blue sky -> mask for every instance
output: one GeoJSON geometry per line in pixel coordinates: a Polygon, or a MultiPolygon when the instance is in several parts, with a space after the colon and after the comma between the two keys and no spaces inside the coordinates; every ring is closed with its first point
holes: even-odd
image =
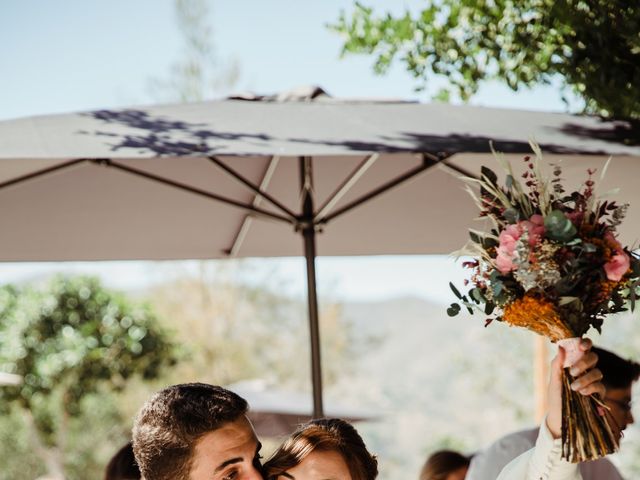
{"type": "MultiPolygon", "coordinates": [[[[56,2],[44,0],[0,1],[0,87],[0,118],[6,118],[145,103],[151,100],[148,84],[150,79],[163,76],[182,51],[182,40],[176,25],[172,0],[116,0],[88,2],[79,0],[56,2]]],[[[413,92],[413,79],[399,67],[393,68],[389,75],[382,77],[372,75],[370,58],[361,55],[339,59],[341,38],[324,26],[336,19],[341,9],[352,10],[352,0],[232,0],[210,2],[210,17],[216,47],[222,59],[235,59],[240,64],[240,79],[236,89],[267,93],[285,90],[304,84],[318,84],[335,96],[425,98],[439,87],[435,84],[420,96],[413,92]]],[[[517,108],[553,110],[563,110],[558,89],[553,85],[515,93],[500,84],[488,84],[481,91],[472,103],[517,108]]],[[[406,7],[415,10],[423,1],[378,0],[365,2],[382,10],[402,11],[406,7]]]]}
{"type": "MultiPolygon", "coordinates": [[[[149,89],[149,80],[166,76],[172,63],[179,58],[184,45],[176,25],[172,0],[126,0],[80,1],[21,0],[0,2],[0,120],[33,115],[151,103],[154,99],[149,89]]],[[[377,97],[428,100],[428,95],[439,88],[436,81],[421,95],[415,94],[412,77],[397,66],[385,77],[372,74],[370,58],[357,56],[339,58],[341,39],[324,26],[337,18],[341,9],[352,10],[351,0],[226,0],[211,3],[210,19],[216,48],[221,59],[239,63],[240,75],[236,90],[271,93],[306,84],[317,84],[336,97],[377,97]]],[[[405,295],[418,295],[445,303],[450,299],[447,281],[462,275],[447,257],[321,258],[318,263],[320,291],[343,299],[366,300],[405,295]]],[[[0,282],[30,279],[55,270],[100,274],[108,283],[121,288],[137,288],[157,279],[157,265],[140,262],[114,262],[93,264],[5,264],[0,266],[0,282]]],[[[557,85],[514,93],[498,83],[485,85],[473,100],[474,104],[523,109],[564,110],[557,85]]],[[[282,276],[303,279],[303,265],[300,259],[254,261],[255,268],[277,268],[282,276]]],[[[364,2],[381,10],[417,9],[423,1],[376,0],[364,2]]],[[[303,294],[303,282],[291,281],[290,293],[303,294]]],[[[188,263],[181,266],[188,270],[194,266],[188,263]]]]}

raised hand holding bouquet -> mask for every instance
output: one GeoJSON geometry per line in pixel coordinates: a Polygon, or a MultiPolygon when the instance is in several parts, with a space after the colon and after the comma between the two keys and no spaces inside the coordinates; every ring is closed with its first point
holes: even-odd
{"type": "Polygon", "coordinates": [[[610,426],[612,419],[598,395],[586,397],[571,390],[569,386],[573,380],[569,367],[577,361],[581,352],[578,347],[581,337],[592,327],[600,331],[605,315],[626,310],[627,303],[634,309],[637,288],[640,283],[640,259],[616,239],[616,227],[623,221],[628,205],[600,199],[595,192],[594,171],[588,169],[585,181],[577,191],[566,192],[562,183],[562,168],[555,164],[551,175],[546,176],[541,169],[542,154],[537,145],[531,144],[536,158],[525,157],[526,171],[516,179],[510,165],[498,156],[506,174],[504,185],[499,184],[497,174],[483,166],[480,179],[464,178],[472,185],[479,186],[479,195],[471,188],[467,189],[478,204],[481,216],[490,219],[492,228],[487,232],[470,231],[471,242],[459,254],[472,255],[473,259],[463,264],[472,271],[468,292],[463,294],[451,283],[453,291],[460,301],[449,306],[448,313],[454,316],[464,307],[471,313],[480,311],[487,316],[487,324],[494,320],[529,329],[563,346],[567,353],[564,374],[562,439],[564,459],[574,462],[592,460],[616,451],[619,439],[610,426]]]}

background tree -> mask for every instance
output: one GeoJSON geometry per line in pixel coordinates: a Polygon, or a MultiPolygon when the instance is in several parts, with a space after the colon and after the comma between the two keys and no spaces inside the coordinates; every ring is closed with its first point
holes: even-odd
{"type": "MultiPolygon", "coordinates": [[[[146,294],[163,319],[174,319],[177,340],[188,349],[189,361],[183,362],[171,371],[169,381],[202,381],[215,384],[226,385],[244,380],[263,379],[269,384],[304,392],[310,390],[309,339],[306,303],[278,292],[286,290],[282,275],[271,269],[257,269],[251,260],[226,260],[222,262],[198,262],[198,272],[182,274],[167,283],[158,285],[146,294]]],[[[345,322],[338,305],[325,300],[320,309],[322,334],[323,372],[326,385],[330,387],[339,377],[350,374],[344,362],[354,355],[350,328],[345,322]]]]}
{"type": "Polygon", "coordinates": [[[147,306],[131,304],[123,295],[105,290],[96,279],[86,278],[67,279],[57,276],[45,291],[32,288],[18,289],[9,285],[0,289],[0,371],[22,375],[22,385],[0,388],[0,405],[13,411],[20,410],[31,438],[30,446],[45,465],[48,474],[57,480],[66,478],[66,452],[80,447],[77,442],[79,429],[89,430],[95,434],[93,423],[81,425],[76,421],[89,411],[94,420],[103,415],[114,417],[117,413],[105,400],[110,392],[122,390],[133,376],[152,380],[161,374],[163,368],[176,362],[176,351],[166,332],[158,326],[156,317],[147,306]]]}
{"type": "Polygon", "coordinates": [[[521,0],[442,0],[429,2],[419,13],[375,15],[372,9],[357,2],[351,15],[342,12],[336,24],[329,26],[345,36],[343,52],[375,55],[374,71],[379,74],[386,73],[394,60],[399,60],[418,81],[418,89],[424,88],[434,76],[445,77],[449,84],[436,96],[446,101],[452,94],[465,101],[476,92],[483,81],[495,79],[505,82],[513,91],[539,83],[547,84],[557,77],[584,100],[586,112],[624,119],[640,119],[640,14],[640,4],[623,0],[521,0]]]}
{"type": "Polygon", "coordinates": [[[213,28],[209,21],[210,9],[208,0],[174,0],[174,4],[177,26],[184,42],[180,58],[171,65],[169,74],[164,78],[160,77],[152,79],[149,86],[152,94],[157,100],[164,101],[192,102],[205,100],[226,93],[237,83],[240,73],[239,63],[233,59],[223,59],[218,52],[214,41],[213,28]]]}

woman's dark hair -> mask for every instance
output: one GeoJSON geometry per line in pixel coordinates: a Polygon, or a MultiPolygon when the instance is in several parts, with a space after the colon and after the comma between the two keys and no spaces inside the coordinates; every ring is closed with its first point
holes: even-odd
{"type": "Polygon", "coordinates": [[[141,473],[136,463],[132,445],[132,443],[128,442],[111,458],[105,470],[104,480],[137,480],[141,479],[141,473]]]}
{"type": "Polygon", "coordinates": [[[470,457],[463,455],[458,452],[450,450],[442,450],[435,452],[429,456],[422,469],[420,475],[420,480],[446,480],[448,475],[462,468],[470,466],[470,457]]]}
{"type": "Polygon", "coordinates": [[[377,477],[378,471],[376,457],[367,450],[364,442],[354,427],[346,421],[339,419],[320,419],[311,421],[297,429],[279,448],[264,465],[265,479],[270,480],[275,480],[288,470],[298,465],[310,454],[315,451],[332,451],[340,454],[348,467],[352,480],[373,480],[377,477]]]}

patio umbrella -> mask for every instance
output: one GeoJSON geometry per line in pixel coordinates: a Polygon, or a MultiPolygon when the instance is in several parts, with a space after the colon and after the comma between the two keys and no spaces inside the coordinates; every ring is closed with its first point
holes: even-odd
{"type": "MultiPolygon", "coordinates": [[[[46,261],[143,259],[196,259],[234,257],[291,256],[303,253],[306,258],[314,415],[323,415],[315,255],[356,255],[448,253],[464,243],[469,222],[477,213],[454,174],[477,174],[481,164],[492,164],[489,141],[496,149],[519,157],[530,150],[527,139],[533,136],[548,154],[547,160],[564,159],[565,177],[584,176],[586,168],[601,165],[608,155],[616,155],[607,182],[623,187],[622,200],[630,200],[637,192],[635,182],[640,173],[638,134],[629,124],[573,115],[438,104],[339,101],[320,95],[315,101],[240,100],[234,99],[191,104],[129,108],[27,118],[0,122],[0,261],[46,261]]],[[[640,212],[632,209],[621,233],[625,241],[636,237],[632,227],[640,222],[640,212]]]]}

